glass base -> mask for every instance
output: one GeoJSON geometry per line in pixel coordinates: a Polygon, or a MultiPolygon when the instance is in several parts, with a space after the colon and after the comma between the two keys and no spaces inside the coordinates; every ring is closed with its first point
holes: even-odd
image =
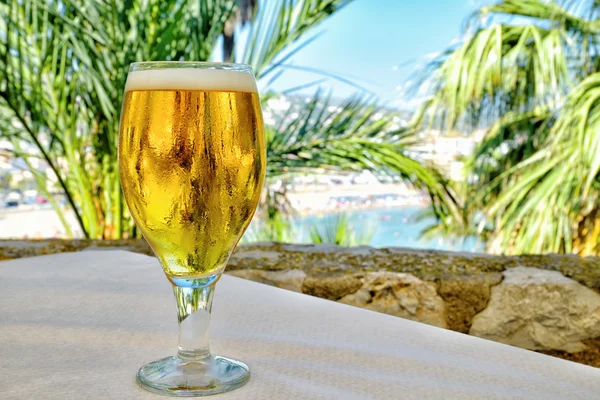
{"type": "Polygon", "coordinates": [[[149,363],[140,368],[137,375],[137,382],[142,388],[158,394],[180,397],[206,396],[230,391],[242,386],[250,379],[250,373],[248,367],[241,362],[222,357],[210,357],[200,361],[187,361],[176,356],[172,356],[149,363]]]}

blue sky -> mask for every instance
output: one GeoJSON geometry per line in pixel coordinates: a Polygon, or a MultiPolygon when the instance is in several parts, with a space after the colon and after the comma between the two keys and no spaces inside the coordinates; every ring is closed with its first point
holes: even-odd
{"type": "MultiPolygon", "coordinates": [[[[431,56],[446,49],[459,35],[464,21],[477,6],[479,0],[356,0],[315,29],[323,34],[293,57],[292,64],[296,65],[323,69],[345,76],[376,94],[381,100],[382,105],[410,108],[410,104],[401,99],[401,89],[411,74],[431,56]]],[[[287,70],[271,87],[280,91],[319,79],[321,76],[303,72],[287,70]]],[[[347,97],[358,90],[344,83],[329,81],[320,85],[333,90],[335,97],[347,97]]]]}

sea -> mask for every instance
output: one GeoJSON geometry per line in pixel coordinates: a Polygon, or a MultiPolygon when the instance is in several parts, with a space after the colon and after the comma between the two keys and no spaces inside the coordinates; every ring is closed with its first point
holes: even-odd
{"type": "MultiPolygon", "coordinates": [[[[468,237],[458,240],[453,240],[443,237],[438,237],[426,240],[421,237],[421,232],[436,221],[432,218],[416,219],[423,209],[419,206],[349,211],[345,212],[349,224],[358,236],[371,236],[367,244],[374,247],[397,247],[440,250],[475,252],[484,252],[486,245],[475,237],[468,237]]],[[[310,232],[313,226],[317,226],[319,230],[323,231],[327,225],[331,226],[340,215],[333,213],[325,213],[323,214],[299,215],[292,218],[292,223],[294,227],[294,242],[301,243],[310,243],[310,232]]]]}

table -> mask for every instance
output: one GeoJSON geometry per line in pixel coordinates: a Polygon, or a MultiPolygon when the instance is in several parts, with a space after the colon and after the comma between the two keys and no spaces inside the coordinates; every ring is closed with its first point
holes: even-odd
{"type": "MultiPolygon", "coordinates": [[[[410,321],[231,277],[225,275],[217,285],[211,327],[212,353],[236,358],[250,365],[252,377],[247,385],[236,391],[212,397],[221,399],[600,399],[600,370],[410,321]]],[[[136,387],[134,375],[142,364],[174,353],[177,345],[175,305],[171,289],[156,259],[142,255],[113,250],[97,250],[0,262],[0,399],[159,399],[164,398],[136,387]]]]}

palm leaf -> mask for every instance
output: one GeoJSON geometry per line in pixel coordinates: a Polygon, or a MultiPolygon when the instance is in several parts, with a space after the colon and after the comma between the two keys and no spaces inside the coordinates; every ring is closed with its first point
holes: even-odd
{"type": "Polygon", "coordinates": [[[597,133],[600,128],[600,73],[595,73],[582,82],[568,95],[566,105],[558,117],[550,135],[544,143],[543,149],[506,172],[512,187],[503,193],[489,210],[490,218],[502,216],[494,240],[500,244],[498,250],[507,251],[512,246],[518,252],[532,247],[540,251],[597,253],[600,245],[600,240],[596,234],[600,216],[599,208],[600,190],[600,140],[597,133]],[[517,239],[523,237],[525,241],[513,243],[508,239],[516,235],[517,239]],[[542,227],[535,225],[540,221],[549,221],[542,227]],[[535,160],[533,168],[530,159],[535,160]]]}
{"type": "Polygon", "coordinates": [[[408,155],[411,146],[417,142],[413,130],[394,127],[392,122],[393,114],[384,116],[385,111],[376,106],[372,101],[358,97],[346,101],[337,106],[333,104],[331,99],[318,92],[308,103],[296,102],[282,115],[276,116],[277,120],[272,129],[267,131],[267,176],[273,178],[287,174],[299,173],[317,169],[329,171],[356,171],[369,170],[381,177],[391,177],[404,180],[429,191],[436,212],[442,210],[456,214],[457,210],[452,202],[452,196],[447,190],[444,181],[434,167],[408,155]]]}
{"type": "Polygon", "coordinates": [[[316,26],[351,2],[351,0],[282,0],[275,2],[267,2],[267,7],[261,7],[252,23],[248,41],[241,57],[240,61],[251,65],[258,79],[268,76],[300,50],[317,37],[313,35],[307,39],[303,37],[316,26]]]}
{"type": "Polygon", "coordinates": [[[459,188],[462,212],[459,218],[447,215],[428,231],[448,234],[477,234],[486,239],[489,251],[501,253],[572,252],[594,255],[600,251],[599,239],[600,221],[598,213],[600,153],[597,131],[600,118],[598,63],[595,59],[599,49],[596,38],[600,28],[597,18],[600,8],[596,2],[546,2],[535,0],[506,0],[481,9],[469,26],[475,32],[460,45],[449,50],[439,59],[430,64],[426,72],[432,76],[432,95],[417,114],[415,121],[422,126],[437,124],[450,128],[457,125],[468,130],[469,126],[487,129],[483,139],[465,165],[469,182],[459,188]]]}
{"type": "Polygon", "coordinates": [[[86,237],[122,237],[124,225],[133,226],[125,221],[117,171],[116,145],[118,134],[118,106],[122,101],[122,90],[129,65],[132,61],[176,59],[206,60],[210,55],[226,21],[234,11],[235,0],[186,1],[138,0],[71,0],[58,3],[23,0],[0,5],[0,124],[19,127],[18,137],[34,145],[55,174],[86,237]]]}
{"type": "Polygon", "coordinates": [[[419,113],[421,120],[416,122],[422,125],[435,123],[451,130],[459,123],[477,126],[489,124],[510,110],[526,111],[555,104],[558,96],[565,91],[568,77],[567,66],[564,55],[565,47],[562,31],[555,29],[545,29],[531,25],[517,26],[499,24],[478,31],[473,38],[429,66],[417,82],[418,86],[429,85],[433,88],[433,95],[426,105],[427,111],[419,113]]]}

